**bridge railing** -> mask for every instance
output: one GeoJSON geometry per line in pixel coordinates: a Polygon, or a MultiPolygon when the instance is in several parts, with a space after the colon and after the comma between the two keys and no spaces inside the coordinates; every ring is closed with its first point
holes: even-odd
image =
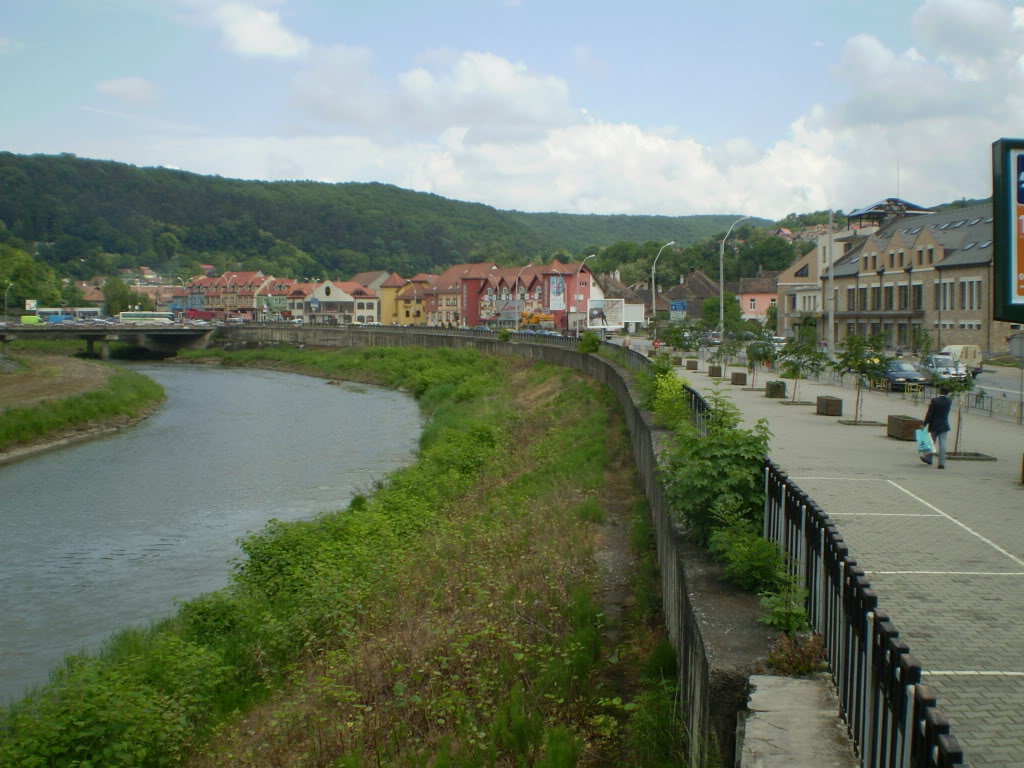
{"type": "Polygon", "coordinates": [[[807,594],[806,607],[812,630],[821,636],[848,730],[865,768],[949,768],[963,764],[963,753],[931,689],[921,683],[922,668],[887,613],[878,607],[878,597],[831,518],[769,459],[765,460],[765,492],[764,537],[777,543],[785,552],[791,571],[807,594]]]}

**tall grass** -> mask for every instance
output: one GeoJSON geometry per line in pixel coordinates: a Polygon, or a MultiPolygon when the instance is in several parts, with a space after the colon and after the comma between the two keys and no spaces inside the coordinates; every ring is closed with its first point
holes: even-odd
{"type": "Polygon", "coordinates": [[[110,376],[104,388],[64,398],[44,402],[36,406],[8,409],[0,413],[0,451],[20,444],[24,444],[69,430],[122,417],[133,417],[164,399],[164,390],[159,384],[136,372],[119,369],[110,376]]]}

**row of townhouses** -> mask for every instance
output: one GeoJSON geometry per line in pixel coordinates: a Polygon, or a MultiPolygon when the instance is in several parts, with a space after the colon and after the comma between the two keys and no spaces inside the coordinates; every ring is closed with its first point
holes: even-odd
{"type": "Polygon", "coordinates": [[[368,323],[470,327],[478,325],[513,326],[526,317],[545,320],[556,328],[571,329],[584,320],[589,300],[605,297],[585,263],[562,263],[556,260],[549,264],[523,267],[500,267],[493,263],[459,264],[438,275],[422,273],[406,279],[396,272],[379,271],[359,273],[346,281],[330,280],[307,282],[270,276],[257,272],[229,272],[217,277],[195,277],[175,292],[176,303],[186,318],[215,319],[238,317],[247,320],[300,320],[315,324],[337,324],[368,323]]]}

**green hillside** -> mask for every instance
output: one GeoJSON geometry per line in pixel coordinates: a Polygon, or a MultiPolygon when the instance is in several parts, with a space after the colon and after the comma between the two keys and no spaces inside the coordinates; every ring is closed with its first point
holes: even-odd
{"type": "Polygon", "coordinates": [[[84,159],[69,155],[52,156],[0,153],[0,221],[14,237],[37,245],[39,257],[63,275],[85,278],[143,264],[161,272],[189,275],[200,262],[224,268],[260,269],[273,274],[300,277],[342,276],[369,269],[391,269],[406,274],[437,270],[452,263],[486,260],[511,264],[550,258],[558,251],[576,254],[622,241],[690,244],[724,230],[734,216],[611,216],[505,211],[377,183],[260,182],[229,179],[162,168],[140,168],[122,163],[84,159]]]}

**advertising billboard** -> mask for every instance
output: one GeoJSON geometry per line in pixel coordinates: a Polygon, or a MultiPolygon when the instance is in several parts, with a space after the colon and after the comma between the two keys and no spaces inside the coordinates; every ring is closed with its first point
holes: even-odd
{"type": "Polygon", "coordinates": [[[589,328],[596,328],[609,329],[622,328],[624,324],[624,299],[591,299],[588,303],[588,311],[587,324],[589,328]]]}
{"type": "Polygon", "coordinates": [[[993,143],[992,167],[993,181],[993,315],[995,319],[1015,323],[1024,322],[1024,139],[1001,139],[993,143]]]}
{"type": "Polygon", "coordinates": [[[566,308],[566,285],[563,277],[557,275],[549,277],[550,311],[564,311],[566,308]]]}
{"type": "Polygon", "coordinates": [[[513,323],[518,322],[520,315],[525,309],[525,302],[521,300],[509,299],[510,300],[499,301],[497,305],[498,309],[497,315],[500,322],[506,323],[513,323]]]}

